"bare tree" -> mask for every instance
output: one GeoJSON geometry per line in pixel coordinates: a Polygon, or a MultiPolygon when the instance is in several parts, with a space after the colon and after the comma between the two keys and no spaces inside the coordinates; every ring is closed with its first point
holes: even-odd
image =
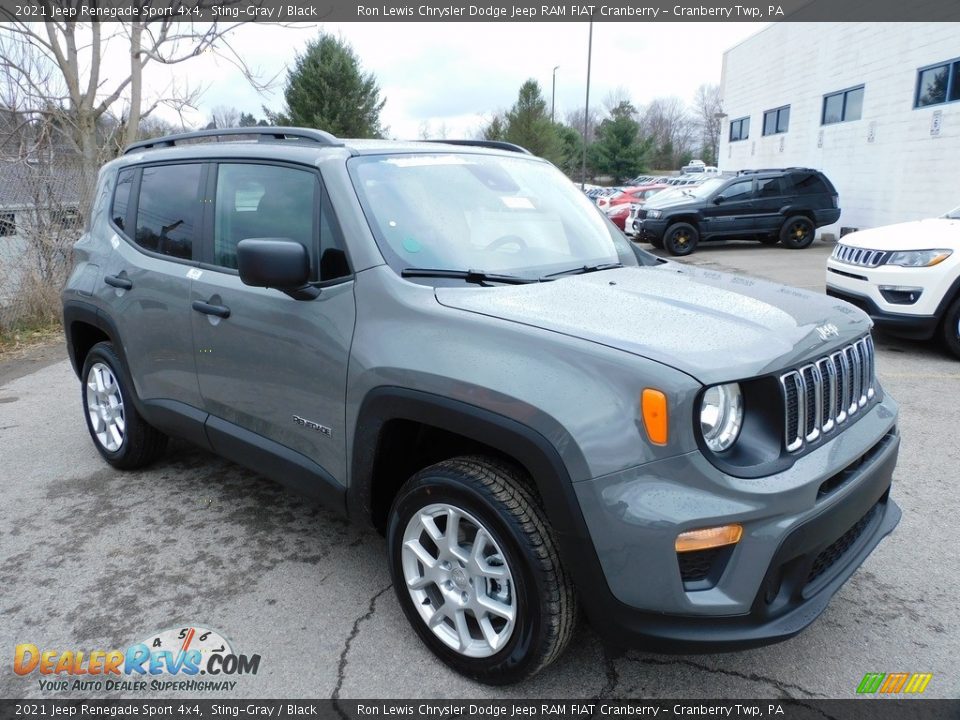
{"type": "MultiPolygon", "coordinates": [[[[170,65],[186,62],[206,52],[216,52],[237,67],[254,86],[262,89],[268,86],[230,44],[231,33],[245,23],[191,23],[167,18],[121,22],[85,22],[67,21],[36,23],[17,20],[8,9],[0,9],[0,18],[8,21],[0,30],[0,75],[5,83],[4,91],[16,98],[16,103],[4,102],[29,117],[58,117],[57,125],[68,135],[78,154],[82,182],[85,188],[92,188],[98,166],[111,149],[98,132],[98,123],[111,111],[123,120],[113,142],[124,146],[137,138],[142,121],[161,105],[167,105],[179,112],[192,105],[199,90],[172,86],[161,96],[145,99],[143,85],[143,70],[151,63],[170,65]],[[122,43],[127,50],[127,66],[104,69],[104,54],[108,42],[122,43]]],[[[73,0],[45,0],[45,5],[62,11],[74,6],[73,0]]],[[[201,0],[189,0],[181,6],[188,10],[201,0]]],[[[146,8],[151,0],[140,0],[146,8]]]]}
{"type": "Polygon", "coordinates": [[[608,115],[612,114],[616,109],[624,107],[625,103],[633,106],[633,100],[629,92],[625,86],[621,85],[607,93],[603,101],[603,105],[608,115]]]}
{"type": "Polygon", "coordinates": [[[221,129],[238,127],[241,113],[235,108],[220,105],[212,108],[211,121],[215,129],[221,129]]]}
{"type": "Polygon", "coordinates": [[[722,118],[722,100],[719,85],[713,84],[701,84],[695,94],[692,107],[692,111],[700,132],[701,150],[701,157],[709,165],[717,165],[722,118]]]}
{"type": "MultiPolygon", "coordinates": [[[[577,131],[582,137],[584,132],[585,109],[582,107],[575,110],[568,112],[566,118],[566,124],[577,131]]],[[[596,140],[596,131],[600,122],[600,113],[594,106],[590,111],[588,137],[585,141],[589,144],[596,140]]]]}
{"type": "Polygon", "coordinates": [[[695,135],[695,127],[688,110],[683,101],[675,97],[655,98],[640,111],[641,136],[652,138],[654,150],[652,164],[659,169],[671,169],[679,167],[685,157],[689,157],[693,147],[693,139],[695,135]]]}

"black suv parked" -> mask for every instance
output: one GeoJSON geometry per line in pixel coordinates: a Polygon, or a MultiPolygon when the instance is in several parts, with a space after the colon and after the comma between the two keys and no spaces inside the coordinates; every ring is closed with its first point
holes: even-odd
{"type": "Polygon", "coordinates": [[[692,253],[701,240],[727,239],[731,238],[756,239],[771,245],[779,242],[791,249],[804,249],[813,242],[816,228],[835,223],[840,215],[837,190],[822,172],[808,168],[744,170],[734,177],[712,178],[695,187],[685,189],[678,193],[662,193],[663,197],[653,196],[638,213],[633,226],[638,240],[644,240],[659,248],[665,248],[673,255],[683,256],[692,253]]]}

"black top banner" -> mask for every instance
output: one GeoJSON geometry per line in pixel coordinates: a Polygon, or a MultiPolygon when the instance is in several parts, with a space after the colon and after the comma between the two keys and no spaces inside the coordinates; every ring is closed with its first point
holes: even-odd
{"type": "Polygon", "coordinates": [[[375,0],[188,0],[0,0],[0,20],[43,21],[221,21],[309,22],[338,21],[526,22],[533,21],[582,22],[586,21],[645,22],[711,21],[715,22],[828,21],[960,21],[960,0],[771,0],[739,4],[714,2],[710,0],[651,2],[631,0],[608,0],[589,3],[567,2],[545,3],[526,0],[421,0],[380,2],[375,0]]]}

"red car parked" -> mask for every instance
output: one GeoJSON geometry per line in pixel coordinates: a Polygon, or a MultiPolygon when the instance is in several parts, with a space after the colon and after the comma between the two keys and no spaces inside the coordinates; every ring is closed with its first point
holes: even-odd
{"type": "Polygon", "coordinates": [[[631,205],[642,205],[649,197],[670,186],[663,184],[655,184],[626,188],[623,192],[608,198],[601,198],[597,205],[604,211],[609,219],[623,231],[626,231],[626,222],[630,212],[631,205]]]}

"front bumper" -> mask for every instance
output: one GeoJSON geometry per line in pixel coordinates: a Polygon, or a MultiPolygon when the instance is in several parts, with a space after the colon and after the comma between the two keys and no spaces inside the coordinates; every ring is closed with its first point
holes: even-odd
{"type": "Polygon", "coordinates": [[[663,219],[653,219],[646,218],[633,220],[633,230],[634,234],[638,239],[646,241],[655,240],[659,240],[662,238],[667,225],[667,220],[663,219]]]}
{"type": "Polygon", "coordinates": [[[594,628],[612,642],[665,652],[715,652],[769,644],[792,637],[812,622],[824,611],[830,599],[899,521],[901,512],[888,495],[899,448],[895,403],[887,398],[826,445],[798,459],[791,469],[764,479],[741,479],[722,474],[697,452],[574,485],[602,572],[594,575],[593,588],[579,588],[594,628]],[[684,584],[673,544],[680,531],[740,521],[745,536],[726,558],[711,583],[684,584]]]}
{"type": "Polygon", "coordinates": [[[826,294],[850,303],[867,313],[879,329],[892,335],[913,340],[929,340],[935,333],[940,319],[935,315],[921,315],[892,312],[888,310],[881,309],[875,300],[870,297],[828,285],[826,289],[826,294]]]}

